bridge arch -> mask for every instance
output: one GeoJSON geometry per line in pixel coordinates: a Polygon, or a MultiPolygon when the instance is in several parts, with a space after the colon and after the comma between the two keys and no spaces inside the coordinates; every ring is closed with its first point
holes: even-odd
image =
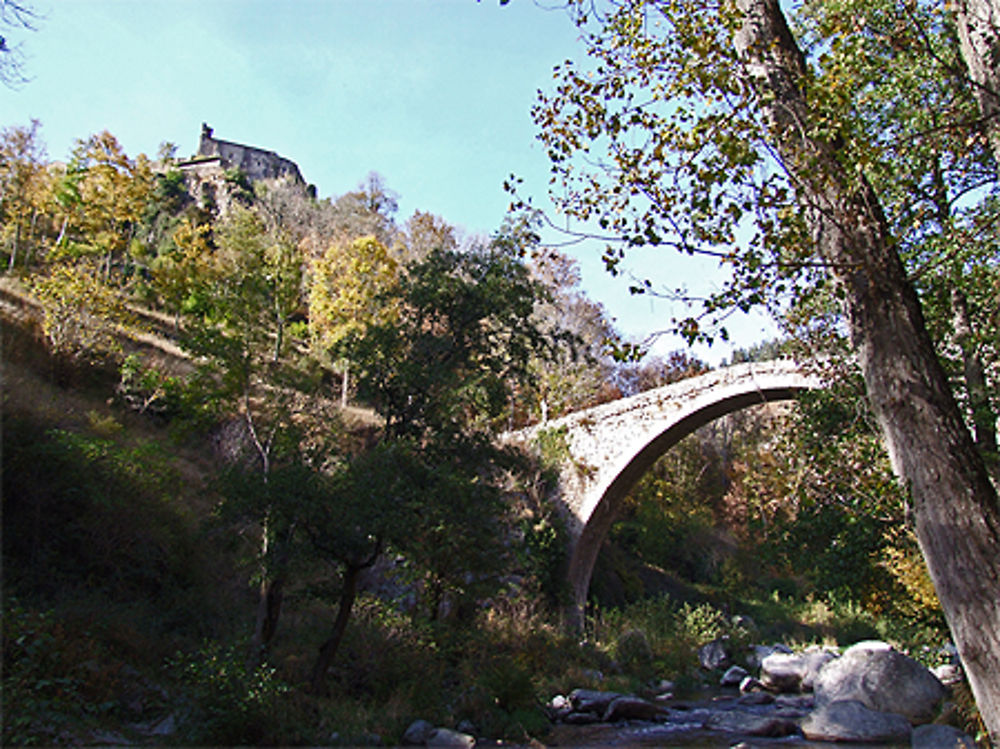
{"type": "Polygon", "coordinates": [[[570,620],[580,626],[593,570],[600,549],[617,515],[621,501],[655,461],[686,436],[717,418],[755,405],[792,399],[798,392],[825,386],[816,365],[802,365],[788,359],[726,367],[634,396],[573,413],[562,418],[518,433],[518,440],[534,441],[542,431],[550,431],[558,436],[565,447],[555,498],[566,523],[570,538],[568,576],[573,596],[570,620]]]}

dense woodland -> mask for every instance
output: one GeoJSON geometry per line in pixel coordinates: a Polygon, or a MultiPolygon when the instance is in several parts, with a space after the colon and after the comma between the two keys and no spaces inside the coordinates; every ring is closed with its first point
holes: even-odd
{"type": "MultiPolygon", "coordinates": [[[[992,83],[969,72],[961,12],[918,3],[829,1],[804,3],[787,26],[778,4],[752,0],[704,13],[686,2],[571,3],[570,15],[586,33],[588,59],[563,67],[533,113],[553,164],[562,209],[590,239],[605,238],[608,269],[640,249],[712,254],[733,271],[731,283],[675,326],[693,341],[723,335],[726,313],[765,304],[783,324],[784,338],[742,351],[735,359],[821,356],[835,384],[785,407],[762,407],[723,418],[680,443],[635,487],[601,553],[583,634],[565,628],[565,530],[547,496],[555,476],[547,457],[498,446],[497,434],[704,372],[707,365],[684,352],[657,359],[619,336],[598,301],[586,298],[573,260],[541,243],[546,217],[521,195],[490,237],[463,236],[443,218],[422,212],[399,218],[396,195],[376,173],[342,196],[320,199],[291,181],[252,182],[236,169],[221,173],[214,190],[178,168],[177,148],[165,142],[154,158],[126,154],[110,131],[80,137],[66,163],[49,158],[39,121],[10,124],[0,132],[0,246],[3,322],[3,743],[349,744],[397,741],[414,717],[451,725],[470,720],[481,735],[521,742],[546,736],[544,699],[599,679],[636,692],[655,675],[694,690],[702,679],[694,649],[714,637],[798,644],[882,638],[930,664],[952,640],[963,654],[990,650],[989,601],[997,602],[996,506],[1000,296],[995,115],[982,100],[992,83]],[[957,511],[972,524],[968,584],[959,595],[926,516],[962,484],[947,477],[956,455],[980,492],[957,511]],[[956,415],[947,432],[907,415],[925,383],[944,385],[923,412],[956,415]],[[649,657],[633,658],[625,644],[637,629],[649,639],[649,657]],[[965,612],[987,617],[978,642],[965,612]]],[[[985,740],[1000,685],[972,669],[959,720],[985,740]]],[[[667,293],[638,281],[636,293],[667,293]]]]}

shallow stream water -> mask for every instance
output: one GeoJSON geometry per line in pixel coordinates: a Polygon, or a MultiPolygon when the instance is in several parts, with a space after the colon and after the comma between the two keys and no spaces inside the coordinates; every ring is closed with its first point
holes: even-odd
{"type": "Polygon", "coordinates": [[[740,703],[737,697],[728,695],[705,696],[700,699],[679,701],[667,707],[673,707],[669,722],[630,721],[612,724],[571,725],[556,724],[547,739],[546,746],[559,747],[656,747],[675,748],[690,747],[720,749],[738,746],[747,749],[777,749],[787,747],[797,749],[875,749],[898,745],[810,741],[799,735],[776,738],[753,736],[736,732],[703,728],[706,714],[735,709],[760,715],[777,714],[781,709],[778,704],[752,706],[740,703]]]}

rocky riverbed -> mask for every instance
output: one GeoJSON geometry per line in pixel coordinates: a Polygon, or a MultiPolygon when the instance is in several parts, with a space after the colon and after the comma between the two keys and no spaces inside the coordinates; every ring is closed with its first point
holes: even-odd
{"type": "MultiPolygon", "coordinates": [[[[576,689],[566,695],[555,695],[545,709],[553,725],[546,739],[546,746],[685,747],[831,747],[844,748],[912,746],[916,749],[976,749],[973,740],[948,723],[948,679],[961,677],[955,666],[935,673],[883,642],[862,642],[841,653],[820,648],[796,653],[782,647],[757,647],[747,662],[757,675],[726,663],[724,643],[713,643],[699,654],[704,668],[722,673],[713,692],[694,699],[676,699],[670,682],[659,682],[644,696],[591,689],[576,689]]],[[[434,746],[474,747],[478,743],[473,734],[434,728],[426,723],[420,732],[408,732],[407,744],[434,746]]]]}

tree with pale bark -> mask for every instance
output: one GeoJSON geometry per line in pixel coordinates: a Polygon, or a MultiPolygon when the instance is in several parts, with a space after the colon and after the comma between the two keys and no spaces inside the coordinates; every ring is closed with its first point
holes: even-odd
{"type": "Polygon", "coordinates": [[[195,229],[187,239],[177,236],[190,255],[180,258],[178,271],[187,271],[186,289],[174,289],[185,311],[180,340],[182,347],[198,359],[204,370],[205,397],[237,412],[249,451],[241,468],[250,466],[258,491],[242,493],[256,498],[244,512],[260,524],[259,601],[249,662],[256,667],[264,659],[279,622],[296,522],[294,510],[285,500],[288,494],[272,486],[274,471],[299,461],[309,418],[323,419],[317,405],[300,394],[309,390],[310,378],[304,374],[292,316],[302,306],[301,257],[283,234],[266,231],[263,221],[249,209],[237,208],[219,225],[214,249],[210,254],[195,229]]]}
{"type": "Polygon", "coordinates": [[[8,127],[0,131],[0,246],[9,254],[8,269],[13,270],[17,264],[28,265],[33,249],[40,243],[44,225],[48,224],[46,215],[51,193],[51,183],[44,145],[39,134],[41,123],[33,119],[29,125],[8,127]]]}

